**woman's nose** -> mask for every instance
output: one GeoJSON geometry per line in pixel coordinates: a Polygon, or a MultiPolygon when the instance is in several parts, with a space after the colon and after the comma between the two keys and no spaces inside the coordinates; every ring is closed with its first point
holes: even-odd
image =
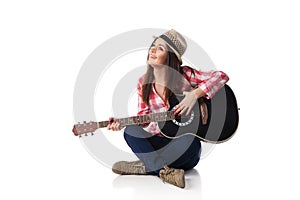
{"type": "Polygon", "coordinates": [[[156,47],[151,47],[150,51],[151,53],[155,53],[156,49],[156,47]]]}

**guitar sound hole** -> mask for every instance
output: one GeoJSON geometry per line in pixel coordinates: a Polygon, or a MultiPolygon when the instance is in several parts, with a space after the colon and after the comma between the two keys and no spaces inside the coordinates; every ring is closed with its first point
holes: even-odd
{"type": "Polygon", "coordinates": [[[176,116],[176,118],[171,121],[178,126],[186,126],[192,123],[193,120],[195,116],[194,111],[191,111],[190,115],[186,116],[187,115],[180,116],[182,117],[176,116]]]}

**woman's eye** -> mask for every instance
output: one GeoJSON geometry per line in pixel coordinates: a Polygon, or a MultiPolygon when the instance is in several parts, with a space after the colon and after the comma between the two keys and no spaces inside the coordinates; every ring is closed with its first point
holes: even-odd
{"type": "Polygon", "coordinates": [[[164,51],[164,48],[160,47],[159,46],[159,50],[164,51]]]}

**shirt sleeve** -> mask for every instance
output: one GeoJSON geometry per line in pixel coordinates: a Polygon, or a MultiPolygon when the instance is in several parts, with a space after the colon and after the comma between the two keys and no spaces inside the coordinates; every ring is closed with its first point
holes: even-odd
{"type": "Polygon", "coordinates": [[[224,72],[220,71],[213,71],[215,70],[205,72],[194,69],[189,68],[185,67],[187,68],[184,68],[184,71],[188,80],[191,84],[193,87],[197,86],[206,93],[206,98],[212,98],[219,89],[220,89],[228,82],[229,78],[224,72]]]}

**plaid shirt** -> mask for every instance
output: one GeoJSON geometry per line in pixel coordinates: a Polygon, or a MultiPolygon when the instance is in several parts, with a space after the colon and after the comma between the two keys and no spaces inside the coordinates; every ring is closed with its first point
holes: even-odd
{"type": "MultiPolygon", "coordinates": [[[[206,98],[212,98],[217,91],[224,86],[224,85],[229,79],[225,73],[221,71],[211,71],[205,72],[192,69],[186,66],[182,67],[185,76],[183,76],[187,81],[182,80],[181,85],[181,92],[188,91],[192,88],[198,87],[206,93],[206,98]]],[[[142,87],[144,80],[144,75],[139,78],[137,89],[138,89],[138,115],[162,112],[168,111],[169,107],[169,103],[164,101],[156,91],[153,86],[152,89],[149,100],[149,107],[142,99],[142,87]]],[[[154,135],[160,135],[160,130],[157,125],[157,122],[152,122],[143,127],[146,131],[154,135]]]]}

